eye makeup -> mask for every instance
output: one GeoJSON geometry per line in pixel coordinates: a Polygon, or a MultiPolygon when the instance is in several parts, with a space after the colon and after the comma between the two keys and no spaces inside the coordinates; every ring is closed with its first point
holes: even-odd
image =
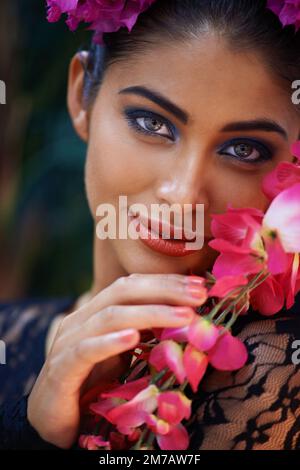
{"type": "Polygon", "coordinates": [[[135,130],[147,136],[160,137],[164,137],[170,140],[175,141],[178,135],[178,132],[176,128],[169,120],[158,114],[144,108],[130,107],[126,107],[123,111],[124,116],[129,126],[135,130]],[[148,130],[138,123],[138,119],[150,120],[155,121],[162,124],[167,130],[167,134],[158,133],[157,131],[148,130]]]}
{"type": "Polygon", "coordinates": [[[274,154],[274,150],[273,146],[270,146],[259,140],[247,137],[238,137],[240,138],[235,138],[225,143],[218,149],[218,153],[223,156],[237,160],[244,163],[251,164],[260,164],[273,159],[274,154]],[[236,153],[237,151],[241,151],[245,153],[247,148],[252,150],[250,155],[256,152],[256,156],[242,156],[236,153]],[[233,154],[225,150],[231,147],[233,148],[233,154]]]}
{"type": "MultiPolygon", "coordinates": [[[[217,153],[224,158],[242,163],[248,166],[262,164],[273,159],[275,151],[272,145],[267,144],[265,141],[247,137],[238,137],[227,141],[217,148],[217,153]],[[248,157],[247,150],[252,151],[248,157]],[[231,152],[227,149],[233,148],[231,152]]],[[[126,106],[122,112],[130,128],[139,133],[149,137],[164,138],[174,142],[179,138],[179,132],[175,126],[166,118],[148,109],[131,106],[126,106]],[[158,123],[159,131],[165,128],[165,132],[161,133],[156,130],[147,129],[149,122],[151,126],[158,123]]]]}

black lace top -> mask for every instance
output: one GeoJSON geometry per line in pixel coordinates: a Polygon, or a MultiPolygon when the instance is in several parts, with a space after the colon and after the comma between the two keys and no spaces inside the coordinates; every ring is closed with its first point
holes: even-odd
{"type": "MultiPolygon", "coordinates": [[[[271,450],[283,450],[300,449],[300,356],[295,348],[295,341],[300,341],[300,294],[294,306],[290,311],[283,311],[271,318],[261,316],[254,312],[240,318],[234,327],[234,331],[245,343],[249,352],[248,362],[241,370],[233,372],[223,372],[210,369],[195,394],[188,388],[187,393],[193,400],[193,410],[192,417],[186,424],[190,437],[190,450],[228,450],[232,449],[271,450]]],[[[42,440],[29,423],[26,416],[27,398],[45,359],[45,341],[49,326],[55,316],[70,309],[75,303],[75,297],[41,300],[37,299],[0,305],[0,339],[6,346],[6,364],[0,364],[0,449],[56,449],[56,447],[42,440]]]]}

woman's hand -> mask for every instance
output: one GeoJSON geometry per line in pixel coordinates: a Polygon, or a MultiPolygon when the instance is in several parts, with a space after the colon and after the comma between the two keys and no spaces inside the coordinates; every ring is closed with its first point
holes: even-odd
{"type": "Polygon", "coordinates": [[[122,359],[127,352],[136,346],[140,338],[139,330],[147,329],[185,326],[191,322],[195,314],[194,308],[198,305],[201,297],[200,280],[191,282],[195,277],[176,274],[172,275],[150,274],[133,274],[118,279],[77,310],[67,316],[62,320],[50,351],[29,397],[28,404],[28,420],[44,440],[62,448],[70,448],[77,438],[80,416],[79,402],[83,387],[88,379],[93,376],[93,381],[109,382],[115,376],[120,376],[124,367],[122,359]]]}

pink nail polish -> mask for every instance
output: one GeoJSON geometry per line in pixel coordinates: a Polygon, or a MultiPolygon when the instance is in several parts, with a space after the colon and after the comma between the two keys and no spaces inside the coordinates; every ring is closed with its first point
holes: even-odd
{"type": "Polygon", "coordinates": [[[199,276],[188,276],[187,279],[187,283],[190,285],[194,285],[205,286],[206,280],[203,278],[199,276]]]}
{"type": "Polygon", "coordinates": [[[191,308],[187,307],[176,307],[174,308],[175,312],[175,315],[181,318],[190,318],[192,316],[193,312],[191,308]]]}
{"type": "Polygon", "coordinates": [[[206,289],[201,285],[189,284],[187,287],[187,289],[188,295],[196,299],[201,299],[205,297],[206,293],[206,289]]]}
{"type": "Polygon", "coordinates": [[[121,342],[130,343],[132,342],[133,338],[135,335],[135,330],[131,329],[127,329],[129,330],[126,330],[118,332],[118,338],[121,342]]]}

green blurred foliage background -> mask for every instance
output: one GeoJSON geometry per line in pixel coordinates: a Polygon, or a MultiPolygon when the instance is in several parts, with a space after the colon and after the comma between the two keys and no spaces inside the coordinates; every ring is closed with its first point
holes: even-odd
{"type": "Polygon", "coordinates": [[[5,300],[28,297],[78,295],[90,287],[92,279],[92,250],[93,226],[86,199],[84,187],[84,167],[86,146],[75,134],[67,112],[66,99],[68,66],[72,55],[82,46],[86,47],[91,34],[83,29],[75,33],[69,32],[63,21],[50,25],[46,20],[45,0],[0,0],[0,79],[6,82],[6,104],[0,106],[0,299],[5,300]]]}

